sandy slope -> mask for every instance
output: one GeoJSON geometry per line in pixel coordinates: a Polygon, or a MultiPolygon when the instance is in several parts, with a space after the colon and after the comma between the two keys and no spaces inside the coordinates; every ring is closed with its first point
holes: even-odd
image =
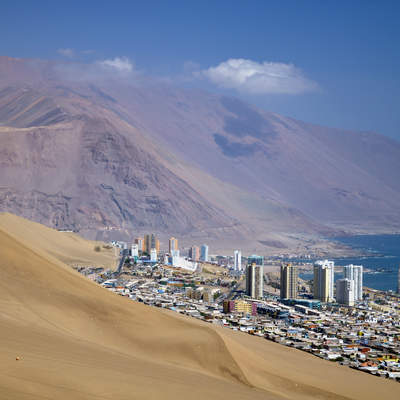
{"type": "MultiPolygon", "coordinates": [[[[148,307],[113,294],[80,276],[54,257],[48,254],[44,248],[38,250],[34,226],[42,233],[42,227],[16,217],[0,214],[0,398],[11,399],[198,399],[207,397],[211,399],[277,399],[281,398],[300,399],[312,398],[329,399],[365,399],[374,398],[399,399],[400,385],[326,362],[298,351],[274,344],[261,339],[223,329],[166,311],[148,307]],[[7,231],[8,223],[12,223],[12,237],[7,231]],[[17,233],[16,225],[27,228],[17,233]]],[[[63,238],[68,242],[69,238],[54,231],[54,243],[63,238]]],[[[61,248],[69,248],[67,243],[58,243],[61,248]]],[[[50,232],[46,233],[49,242],[53,243],[50,232]]]]}
{"type": "Polygon", "coordinates": [[[108,268],[116,268],[117,259],[115,255],[114,249],[107,249],[103,247],[104,243],[100,242],[86,240],[71,232],[60,232],[37,223],[21,218],[19,218],[12,214],[6,213],[0,213],[0,228],[16,239],[22,238],[37,250],[42,250],[61,261],[70,265],[85,265],[102,266],[108,268]],[[100,246],[101,252],[94,251],[95,246],[100,246]]]}

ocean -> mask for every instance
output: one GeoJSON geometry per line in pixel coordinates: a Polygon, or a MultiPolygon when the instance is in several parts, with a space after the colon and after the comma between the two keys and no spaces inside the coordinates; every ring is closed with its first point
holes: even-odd
{"type": "MultiPolygon", "coordinates": [[[[400,235],[358,235],[356,236],[336,237],[335,240],[360,250],[368,251],[368,256],[357,258],[346,258],[334,259],[335,265],[340,266],[351,264],[362,265],[367,269],[372,271],[363,274],[363,285],[374,289],[387,291],[390,290],[397,291],[397,285],[398,270],[400,263],[400,235]]],[[[312,279],[312,274],[300,274],[301,279],[312,279]]],[[[335,280],[339,279],[343,277],[341,273],[335,273],[335,280]]]]}

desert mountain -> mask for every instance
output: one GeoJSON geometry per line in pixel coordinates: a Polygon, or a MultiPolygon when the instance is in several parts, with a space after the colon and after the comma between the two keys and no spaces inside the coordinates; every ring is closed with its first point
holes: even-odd
{"type": "Polygon", "coordinates": [[[164,312],[113,294],[84,278],[59,260],[63,257],[78,259],[92,257],[89,250],[94,243],[61,233],[9,214],[0,214],[0,302],[1,306],[0,319],[0,397],[6,399],[154,399],[158,398],[171,399],[189,397],[193,399],[299,399],[321,398],[326,399],[397,399],[399,395],[398,384],[369,376],[365,374],[259,338],[221,328],[171,312],[164,312]],[[78,253],[74,254],[74,242],[78,242],[78,253]]]}
{"type": "Polygon", "coordinates": [[[106,238],[150,231],[210,239],[218,243],[250,240],[270,246],[283,247],[291,241],[288,234],[301,235],[331,234],[336,229],[386,231],[400,229],[400,185],[396,172],[400,170],[400,144],[381,135],[370,133],[357,133],[316,126],[259,110],[238,100],[191,89],[181,89],[158,82],[137,82],[120,78],[92,76],[85,70],[80,77],[75,68],[48,62],[0,57],[0,210],[9,211],[56,228],[76,230],[91,238],[106,238]]]}

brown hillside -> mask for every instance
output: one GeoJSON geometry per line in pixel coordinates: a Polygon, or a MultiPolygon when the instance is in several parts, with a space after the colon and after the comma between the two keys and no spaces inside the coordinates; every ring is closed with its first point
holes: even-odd
{"type": "MultiPolygon", "coordinates": [[[[26,225],[25,233],[36,227],[39,235],[43,232],[41,226],[7,215],[0,215],[0,399],[175,399],[179,398],[242,399],[277,399],[281,398],[300,399],[314,398],[327,399],[370,399],[375,398],[398,399],[400,388],[398,384],[369,376],[257,338],[208,325],[199,321],[145,306],[115,295],[87,280],[47,253],[44,248],[36,249],[36,239],[16,230],[17,220],[20,228],[26,225]],[[11,221],[13,226],[9,234],[7,226],[11,221]]],[[[60,238],[59,232],[53,231],[55,237],[60,238]]]]}
{"type": "Polygon", "coordinates": [[[356,233],[392,233],[400,230],[400,179],[400,143],[378,134],[354,132],[317,126],[258,109],[237,99],[150,80],[139,85],[135,80],[107,77],[101,78],[84,73],[86,65],[77,64],[75,74],[70,69],[71,65],[52,61],[19,59],[0,56],[0,211],[9,212],[55,228],[73,230],[88,238],[106,240],[113,238],[128,240],[132,231],[142,234],[154,231],[163,241],[170,235],[185,237],[187,247],[195,241],[212,242],[214,250],[225,251],[240,244],[242,251],[264,254],[310,252],[310,247],[298,249],[308,240],[340,234],[344,231],[356,233]]]}

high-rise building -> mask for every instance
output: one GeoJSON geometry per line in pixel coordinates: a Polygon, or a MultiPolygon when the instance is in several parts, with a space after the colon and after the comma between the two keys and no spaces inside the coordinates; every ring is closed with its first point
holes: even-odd
{"type": "Polygon", "coordinates": [[[169,254],[171,255],[175,254],[176,251],[178,251],[178,239],[171,237],[169,240],[169,254]]]}
{"type": "Polygon", "coordinates": [[[355,297],[355,301],[359,300],[359,301],[363,300],[363,266],[361,265],[356,265],[353,267],[354,271],[354,283],[355,297]]]}
{"type": "Polygon", "coordinates": [[[137,238],[133,241],[138,245],[138,250],[141,252],[145,251],[144,250],[144,242],[143,238],[137,238]]]}
{"type": "Polygon", "coordinates": [[[178,250],[173,250],[171,256],[174,257],[180,257],[180,251],[178,250]]]}
{"type": "Polygon", "coordinates": [[[314,265],[314,282],[313,284],[314,298],[322,301],[323,302],[332,302],[334,298],[334,261],[323,260],[325,261],[316,261],[314,265]]]}
{"type": "Polygon", "coordinates": [[[139,253],[139,249],[138,244],[132,244],[131,249],[131,256],[134,257],[138,257],[139,253]]]}
{"type": "Polygon", "coordinates": [[[242,261],[241,251],[239,250],[235,250],[234,253],[234,270],[237,271],[241,271],[242,269],[242,265],[241,261],[242,261]]]}
{"type": "Polygon", "coordinates": [[[200,250],[198,246],[192,246],[189,250],[189,258],[193,260],[194,261],[198,261],[200,257],[200,250]]]}
{"type": "Polygon", "coordinates": [[[151,249],[154,248],[159,252],[159,241],[154,234],[146,234],[144,237],[144,244],[143,251],[149,254],[150,254],[151,249]]]}
{"type": "Polygon", "coordinates": [[[204,244],[203,244],[200,249],[200,260],[206,262],[208,262],[208,252],[209,250],[208,245],[204,244]]]}
{"type": "Polygon", "coordinates": [[[285,299],[297,299],[298,281],[298,271],[297,266],[290,264],[282,264],[280,272],[280,298],[285,299]]]}
{"type": "Polygon", "coordinates": [[[150,251],[150,261],[155,262],[157,261],[157,250],[154,248],[153,247],[150,251]]]}
{"type": "Polygon", "coordinates": [[[344,278],[349,279],[354,281],[354,299],[355,301],[362,300],[363,296],[363,266],[359,265],[353,265],[351,264],[343,267],[343,272],[344,278]]]}
{"type": "Polygon", "coordinates": [[[351,279],[345,278],[337,280],[336,285],[336,300],[339,304],[343,304],[349,306],[354,306],[355,296],[355,281],[351,279]]]}
{"type": "Polygon", "coordinates": [[[263,296],[263,266],[257,265],[254,263],[247,266],[246,273],[246,294],[252,298],[261,299],[263,296]]]}

